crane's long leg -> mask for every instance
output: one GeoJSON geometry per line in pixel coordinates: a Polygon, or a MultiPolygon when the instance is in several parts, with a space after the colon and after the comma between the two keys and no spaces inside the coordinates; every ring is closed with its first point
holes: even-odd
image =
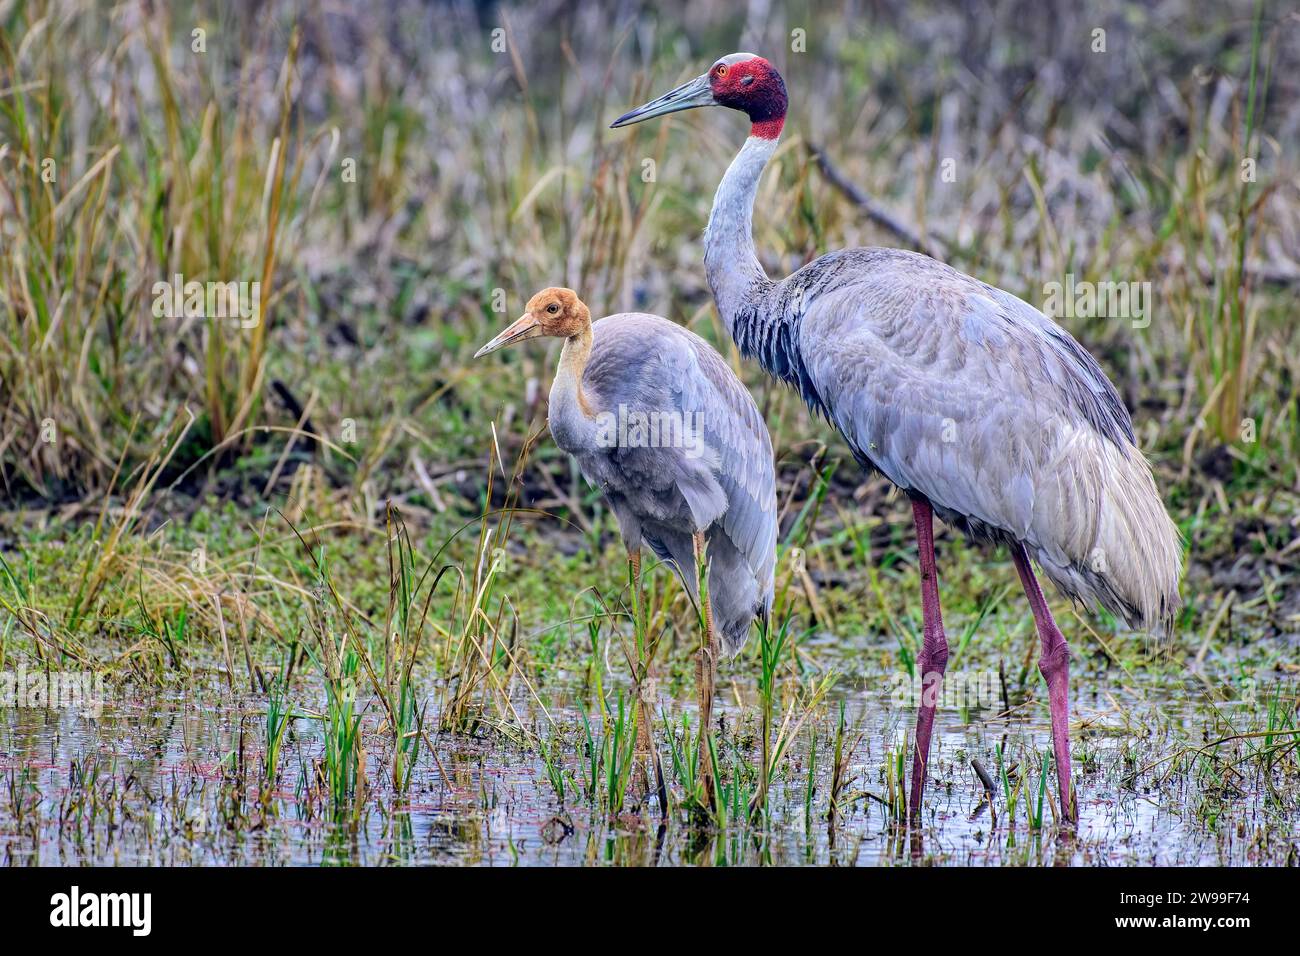
{"type": "Polygon", "coordinates": [[[1066,641],[1054,620],[1023,545],[1017,543],[1012,546],[1012,554],[1020,578],[1029,601],[1041,642],[1039,668],[1047,683],[1053,742],[1062,812],[1067,821],[1077,821],[1077,811],[1071,787],[1071,767],[1069,747],[1069,712],[1068,693],[1069,649],[1066,641]]]}
{"type": "Polygon", "coordinates": [[[924,637],[922,649],[917,662],[921,680],[921,700],[918,712],[909,810],[914,820],[919,818],[928,766],[929,747],[936,706],[939,698],[948,656],[948,647],[942,621],[933,537],[933,512],[930,503],[923,499],[914,499],[912,503],[918,546],[922,589],[924,637]]]}
{"type": "MultiPolygon", "coordinates": [[[[647,716],[645,678],[649,675],[644,675],[638,672],[634,673],[636,685],[637,705],[637,715],[636,774],[638,787],[642,797],[648,798],[650,791],[649,771],[650,751],[650,735],[647,716]]],[[[641,624],[640,617],[642,610],[640,606],[641,597],[640,584],[641,556],[639,548],[634,549],[629,548],[628,559],[632,605],[637,617],[633,624],[634,630],[639,630],[641,624]]],[[[638,668],[641,662],[637,661],[638,668]]]]}
{"type": "Polygon", "coordinates": [[[701,613],[703,617],[705,633],[697,661],[697,686],[699,713],[699,774],[708,802],[712,805],[714,788],[711,759],[708,747],[718,652],[718,648],[707,584],[707,570],[705,562],[705,536],[703,532],[695,532],[693,536],[694,552],[697,573],[702,580],[703,585],[700,589],[701,613]]]}
{"type": "MultiPolygon", "coordinates": [[[[659,798],[661,813],[667,811],[666,787],[652,732],[655,693],[649,649],[639,645],[638,652],[643,656],[637,663],[636,687],[638,712],[636,749],[638,785],[642,798],[648,798],[653,787],[659,798]]],[[[633,605],[638,618],[633,627],[642,630],[646,615],[641,588],[641,551],[637,548],[628,550],[630,585],[633,591],[633,605]]],[[[648,640],[648,635],[642,633],[641,640],[648,640]]]]}

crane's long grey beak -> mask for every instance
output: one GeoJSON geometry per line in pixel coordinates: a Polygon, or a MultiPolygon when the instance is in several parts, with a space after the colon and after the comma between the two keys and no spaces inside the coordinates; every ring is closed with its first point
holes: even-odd
{"type": "Polygon", "coordinates": [[[716,105],[707,74],[698,77],[645,104],[621,116],[611,124],[611,128],[620,128],[673,112],[706,106],[716,105]]]}
{"type": "Polygon", "coordinates": [[[526,314],[518,319],[475,353],[474,358],[478,358],[505,347],[522,341],[540,336],[542,332],[540,323],[530,314],[526,314]]]}

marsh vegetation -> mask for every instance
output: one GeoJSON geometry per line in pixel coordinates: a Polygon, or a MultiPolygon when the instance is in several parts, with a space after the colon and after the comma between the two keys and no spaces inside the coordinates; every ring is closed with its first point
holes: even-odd
{"type": "Polygon", "coordinates": [[[0,3],[0,673],[92,673],[105,687],[102,714],[22,700],[0,719],[0,854],[7,863],[1296,863],[1300,798],[1297,636],[1300,626],[1300,168],[1300,21],[1278,4],[1005,4],[970,15],[940,4],[482,4],[145,4],[0,3]],[[771,273],[786,273],[831,248],[872,244],[920,247],[1037,305],[1068,283],[1149,283],[1148,314],[1061,316],[1120,388],[1187,548],[1186,602],[1174,641],[1163,645],[1052,598],[1072,650],[1078,834],[1058,828],[1037,640],[1008,555],[938,535],[953,687],[979,688],[940,709],[927,808],[918,831],[902,822],[921,614],[907,500],[858,470],[835,432],[738,356],[715,318],[698,242],[717,180],[745,130],[691,117],[610,135],[609,120],[732,48],[761,51],[779,63],[793,94],[785,138],[763,182],[755,241],[771,273]],[[545,434],[545,395],[555,356],[539,349],[480,364],[470,358],[541,286],[577,288],[598,314],[634,308],[671,316],[715,343],[751,388],[773,432],[782,514],[774,623],[723,668],[704,754],[694,724],[695,611],[670,573],[649,563],[633,589],[613,518],[545,434]],[[209,283],[257,283],[259,321],[207,314],[209,283]],[[157,300],[187,302],[186,282],[202,283],[201,308],[160,315],[157,300]],[[717,800],[701,800],[698,759],[716,766],[717,800]]]}

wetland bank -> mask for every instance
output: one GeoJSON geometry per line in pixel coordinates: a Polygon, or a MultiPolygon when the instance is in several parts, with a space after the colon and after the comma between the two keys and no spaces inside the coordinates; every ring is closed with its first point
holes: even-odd
{"type": "Polygon", "coordinates": [[[1210,16],[1189,3],[1105,7],[1109,53],[1089,50],[1093,17],[1074,8],[1010,3],[976,23],[889,9],[772,7],[763,23],[727,4],[698,0],[654,15],[555,2],[501,7],[390,5],[382,13],[267,5],[257,25],[221,4],[84,10],[76,3],[13,3],[0,12],[0,323],[0,692],[14,687],[0,720],[0,857],[6,864],[319,865],[1293,865],[1300,861],[1300,588],[1300,341],[1295,304],[1300,54],[1294,23],[1239,3],[1210,16]],[[700,277],[698,236],[731,144],[664,127],[651,137],[604,137],[616,107],[671,84],[684,50],[783,49],[798,26],[818,50],[781,64],[793,87],[825,97],[790,130],[762,185],[772,213],[754,223],[773,274],[847,244],[900,244],[900,227],[962,269],[1041,304],[1050,282],[1150,283],[1142,318],[1062,317],[1118,385],[1187,550],[1186,605],[1166,645],[1049,596],[1072,648],[1071,733],[1080,821],[1075,833],[1058,825],[1047,708],[1034,631],[1008,554],[937,532],[950,656],[923,819],[916,829],[902,822],[921,620],[908,502],[857,469],[841,439],[732,352],[700,277]],[[564,279],[597,308],[647,308],[683,322],[723,349],[756,398],[776,447],[780,520],[775,625],[719,670],[714,746],[720,799],[710,812],[697,799],[693,658],[699,621],[671,573],[650,564],[634,595],[613,518],[544,432],[552,354],[518,354],[496,369],[469,359],[532,290],[564,279]],[[153,313],[151,289],[170,278],[258,284],[259,324],[153,313]],[[607,65],[632,45],[646,54],[626,87],[607,94],[607,65]],[[659,769],[641,758],[638,730],[649,725],[659,769]],[[955,184],[937,176],[946,155],[958,156],[955,184]]]}

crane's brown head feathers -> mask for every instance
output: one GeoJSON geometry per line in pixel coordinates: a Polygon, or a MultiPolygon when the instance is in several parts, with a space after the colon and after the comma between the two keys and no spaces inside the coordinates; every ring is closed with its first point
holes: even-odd
{"type": "Polygon", "coordinates": [[[560,287],[550,287],[539,292],[530,299],[526,308],[527,314],[533,317],[541,328],[541,335],[559,337],[571,337],[579,334],[591,324],[590,311],[573,290],[560,287]]]}
{"type": "Polygon", "coordinates": [[[474,357],[479,357],[510,345],[526,340],[544,336],[570,338],[578,335],[590,327],[591,322],[590,311],[573,290],[557,287],[550,287],[539,292],[530,299],[523,315],[478,351],[474,357]]]}
{"type": "Polygon", "coordinates": [[[788,98],[783,78],[767,59],[750,53],[735,53],[721,58],[714,63],[707,75],[715,104],[745,112],[753,124],[751,135],[774,139],[781,132],[788,105],[788,98]]]}

